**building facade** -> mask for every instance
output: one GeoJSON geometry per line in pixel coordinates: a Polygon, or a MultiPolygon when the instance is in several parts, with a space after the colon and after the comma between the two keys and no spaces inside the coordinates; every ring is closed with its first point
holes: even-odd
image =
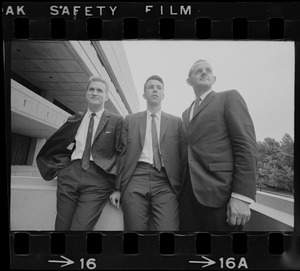
{"type": "MultiPolygon", "coordinates": [[[[139,102],[124,48],[121,41],[53,41],[21,40],[5,44],[6,61],[10,61],[5,72],[6,88],[6,94],[10,93],[10,124],[11,134],[10,138],[11,188],[11,230],[52,230],[54,226],[55,210],[55,202],[56,180],[47,182],[42,179],[36,166],[36,157],[39,151],[48,138],[66,121],[68,117],[76,112],[85,111],[87,107],[85,96],[88,78],[92,75],[97,75],[107,80],[110,85],[110,92],[109,99],[106,103],[105,108],[110,111],[124,116],[139,111],[139,102]]],[[[122,229],[121,211],[116,210],[108,203],[103,213],[109,216],[105,225],[99,224],[97,229],[122,229]]]]}

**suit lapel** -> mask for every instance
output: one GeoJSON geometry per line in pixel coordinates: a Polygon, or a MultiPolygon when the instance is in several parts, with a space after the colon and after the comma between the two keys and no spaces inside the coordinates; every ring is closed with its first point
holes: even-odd
{"type": "MultiPolygon", "coordinates": [[[[106,124],[108,120],[110,115],[108,111],[104,110],[104,111],[100,120],[96,131],[95,136],[94,138],[96,139],[97,137],[101,132],[106,124]]],[[[94,141],[95,143],[95,140],[94,141]]]]}
{"type": "Polygon", "coordinates": [[[190,121],[190,116],[191,108],[193,104],[193,102],[190,107],[183,112],[182,117],[183,122],[185,125],[187,127],[190,121]]]}
{"type": "Polygon", "coordinates": [[[81,122],[84,117],[86,113],[86,111],[84,112],[74,113],[76,114],[72,116],[67,119],[67,122],[76,122],[80,121],[81,124],[81,122]]]}
{"type": "Polygon", "coordinates": [[[139,127],[140,137],[141,145],[144,146],[146,130],[147,118],[147,113],[146,111],[141,114],[140,113],[139,120],[139,127]]]}
{"type": "Polygon", "coordinates": [[[162,140],[165,134],[168,124],[168,119],[166,115],[162,112],[161,117],[160,132],[160,142],[162,142],[162,140]]]}
{"type": "Polygon", "coordinates": [[[215,92],[213,91],[209,93],[206,97],[201,103],[198,110],[192,119],[196,117],[208,104],[212,101],[215,95],[215,92]]]}
{"type": "Polygon", "coordinates": [[[67,119],[67,121],[66,125],[68,125],[66,131],[71,133],[74,143],[75,141],[76,134],[79,128],[86,113],[86,110],[85,112],[75,113],[76,114],[72,116],[67,119]]]}

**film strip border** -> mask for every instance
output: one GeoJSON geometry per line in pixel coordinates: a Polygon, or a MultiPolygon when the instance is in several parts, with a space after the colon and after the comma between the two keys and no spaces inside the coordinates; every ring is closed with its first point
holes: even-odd
{"type": "Polygon", "coordinates": [[[80,40],[95,39],[105,39],[109,40],[122,39],[198,39],[271,40],[300,40],[300,7],[299,3],[258,2],[254,3],[246,2],[233,3],[227,2],[203,3],[187,2],[165,3],[123,2],[83,3],[79,2],[27,3],[18,2],[14,3],[3,3],[3,39],[76,39],[80,40]]]}
{"type": "MultiPolygon", "coordinates": [[[[291,3],[264,2],[260,3],[198,3],[194,2],[158,3],[83,2],[57,2],[41,3],[7,2],[2,4],[3,40],[28,39],[75,39],[80,40],[101,39],[105,40],[128,39],[154,39],[233,40],[300,40],[300,4],[295,2],[291,3]]],[[[233,233],[229,234],[197,233],[105,233],[11,232],[10,237],[10,251],[11,269],[126,269],[185,269],[276,269],[299,269],[300,237],[289,233],[233,233]]]]}
{"type": "Polygon", "coordinates": [[[275,233],[229,233],[225,234],[199,233],[156,233],[114,232],[66,233],[59,232],[45,233],[37,233],[15,232],[10,235],[12,268],[39,269],[59,268],[63,267],[75,269],[138,269],[142,267],[146,269],[196,269],[208,267],[215,269],[261,269],[265,268],[275,270],[289,269],[290,270],[299,268],[299,254],[299,238],[294,238],[291,234],[274,232],[275,233]]]}

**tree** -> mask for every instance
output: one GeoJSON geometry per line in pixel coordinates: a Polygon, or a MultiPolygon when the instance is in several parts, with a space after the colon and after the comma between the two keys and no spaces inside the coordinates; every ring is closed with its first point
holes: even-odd
{"type": "Polygon", "coordinates": [[[282,156],[283,154],[282,160],[283,158],[283,163],[294,170],[294,142],[290,135],[286,133],[283,138],[281,142],[282,156]]]}
{"type": "Polygon", "coordinates": [[[277,189],[282,189],[286,190],[293,191],[294,165],[294,141],[290,135],[286,133],[280,142],[278,142],[274,139],[270,138],[265,138],[263,142],[257,142],[258,148],[258,186],[268,186],[277,189]]]}

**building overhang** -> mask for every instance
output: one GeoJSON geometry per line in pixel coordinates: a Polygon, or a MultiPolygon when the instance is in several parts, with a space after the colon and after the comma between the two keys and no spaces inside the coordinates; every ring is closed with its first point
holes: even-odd
{"type": "MultiPolygon", "coordinates": [[[[11,65],[12,77],[33,91],[40,92],[39,94],[47,93],[45,98],[54,99],[63,104],[74,112],[81,111],[85,111],[87,106],[85,95],[88,78],[92,75],[84,61],[77,53],[69,41],[13,41],[11,51],[11,65]]],[[[108,101],[106,105],[107,109],[113,112],[118,111],[111,101],[108,101]]]]}
{"type": "MultiPolygon", "coordinates": [[[[10,78],[23,86],[26,91],[32,91],[28,95],[28,101],[31,95],[38,95],[47,101],[54,104],[67,113],[83,112],[87,109],[86,90],[88,80],[91,75],[97,75],[107,80],[110,86],[109,100],[105,103],[105,108],[111,112],[125,116],[129,113],[136,112],[139,106],[137,95],[124,49],[121,41],[60,41],[19,40],[11,42],[11,73],[6,75],[8,80],[10,78]]],[[[21,111],[11,110],[12,132],[34,137],[49,137],[59,126],[48,125],[42,119],[40,123],[30,116],[26,116],[21,111]]]]}

